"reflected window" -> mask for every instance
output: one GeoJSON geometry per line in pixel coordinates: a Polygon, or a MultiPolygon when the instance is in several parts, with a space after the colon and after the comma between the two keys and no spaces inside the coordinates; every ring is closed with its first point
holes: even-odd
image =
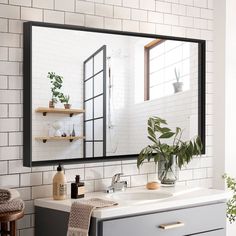
{"type": "Polygon", "coordinates": [[[144,46],[144,56],[145,60],[144,67],[144,100],[150,100],[168,96],[173,95],[173,94],[186,91],[190,89],[190,81],[191,77],[195,76],[193,68],[195,63],[197,50],[193,47],[191,43],[187,42],[178,41],[170,40],[156,39],[144,46]]]}

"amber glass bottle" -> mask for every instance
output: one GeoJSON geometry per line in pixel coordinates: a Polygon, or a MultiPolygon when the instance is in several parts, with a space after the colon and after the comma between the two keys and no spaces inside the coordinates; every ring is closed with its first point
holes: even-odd
{"type": "Polygon", "coordinates": [[[83,198],[85,193],[85,186],[83,182],[80,182],[80,175],[76,175],[75,179],[75,183],[71,183],[71,198],[75,199],[79,198],[83,198]]]}

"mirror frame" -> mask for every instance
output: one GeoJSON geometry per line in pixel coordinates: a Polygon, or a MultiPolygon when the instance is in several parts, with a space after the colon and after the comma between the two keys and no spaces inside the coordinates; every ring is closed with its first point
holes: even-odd
{"type": "Polygon", "coordinates": [[[32,161],[32,27],[34,26],[73,30],[94,32],[99,33],[105,33],[117,35],[122,35],[155,38],[174,40],[184,41],[198,43],[198,113],[198,134],[201,138],[203,145],[202,153],[205,154],[205,127],[206,123],[205,110],[206,107],[205,103],[206,97],[205,93],[206,89],[205,81],[206,65],[206,40],[187,38],[151,34],[130,32],[110,30],[71,25],[36,22],[29,21],[23,23],[23,90],[23,125],[24,129],[23,134],[23,165],[28,167],[57,165],[58,163],[65,164],[73,164],[84,163],[114,161],[128,160],[137,158],[139,154],[131,155],[125,155],[109,156],[98,158],[65,159],[59,160],[37,161],[32,161]]]}

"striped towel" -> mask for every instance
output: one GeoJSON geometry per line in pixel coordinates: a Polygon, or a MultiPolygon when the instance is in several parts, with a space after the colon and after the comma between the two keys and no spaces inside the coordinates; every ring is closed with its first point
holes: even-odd
{"type": "Polygon", "coordinates": [[[20,197],[20,195],[18,191],[13,189],[7,189],[1,188],[0,191],[0,204],[3,204],[7,202],[20,197]]]}
{"type": "Polygon", "coordinates": [[[71,207],[67,236],[88,236],[91,217],[93,210],[97,208],[100,208],[113,206],[118,204],[116,202],[97,198],[93,198],[91,199],[74,202],[71,207]]]}
{"type": "Polygon", "coordinates": [[[0,205],[0,213],[12,212],[16,211],[20,211],[24,209],[25,205],[23,201],[24,200],[18,199],[14,199],[12,200],[7,202],[0,205]]]}

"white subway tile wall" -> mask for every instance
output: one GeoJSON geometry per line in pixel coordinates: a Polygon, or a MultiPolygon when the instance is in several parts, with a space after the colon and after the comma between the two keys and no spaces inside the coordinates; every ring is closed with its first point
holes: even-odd
{"type": "MultiPolygon", "coordinates": [[[[180,180],[178,184],[182,185],[211,187],[212,183],[213,154],[212,149],[213,122],[212,118],[213,68],[213,0],[89,0],[85,1],[79,0],[0,0],[0,186],[6,186],[17,188],[26,204],[26,215],[18,224],[18,236],[34,236],[34,207],[33,202],[35,198],[51,196],[52,188],[52,177],[55,172],[55,167],[44,167],[24,168],[22,161],[22,120],[23,116],[22,111],[23,107],[22,88],[22,47],[23,43],[22,30],[23,21],[29,20],[86,26],[140,32],[144,32],[175,36],[182,36],[203,39],[207,40],[207,84],[206,99],[207,106],[206,129],[207,140],[206,147],[206,154],[201,158],[195,158],[192,163],[181,171],[179,175],[180,180]]],[[[149,180],[157,179],[156,169],[153,163],[145,163],[139,171],[136,167],[136,161],[119,161],[108,163],[94,163],[82,165],[70,165],[66,167],[66,178],[72,182],[76,174],[80,174],[86,186],[87,191],[102,190],[110,184],[112,175],[116,172],[123,172],[125,176],[121,179],[127,181],[129,187],[144,185],[149,180]]]]}

